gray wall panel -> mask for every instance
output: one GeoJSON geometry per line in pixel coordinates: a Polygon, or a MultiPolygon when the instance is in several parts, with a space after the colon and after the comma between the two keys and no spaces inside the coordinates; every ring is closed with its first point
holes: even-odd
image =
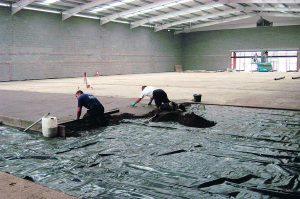
{"type": "Polygon", "coordinates": [[[132,30],[125,24],[111,23],[101,26],[99,20],[88,19],[75,17],[62,21],[60,15],[23,10],[12,16],[8,8],[0,7],[0,81],[34,79],[72,77],[77,77],[82,76],[85,71],[90,75],[94,75],[98,71],[101,75],[162,72],[174,71],[174,64],[181,64],[181,36],[174,37],[173,33],[167,32],[155,33],[152,29],[146,28],[139,28],[132,30]]]}
{"type": "Polygon", "coordinates": [[[243,29],[198,32],[185,34],[183,40],[183,65],[185,70],[224,70],[230,66],[230,50],[268,49],[300,49],[300,26],[287,26],[285,27],[266,27],[243,29]]]}
{"type": "Polygon", "coordinates": [[[289,49],[300,48],[300,26],[276,27],[269,27],[215,31],[197,32],[175,36],[170,32],[165,31],[155,33],[152,29],[140,27],[131,30],[127,24],[109,23],[101,27],[98,20],[88,19],[75,17],[62,21],[60,15],[23,10],[12,16],[8,8],[0,7],[0,81],[31,79],[74,77],[82,76],[83,72],[93,75],[97,72],[103,75],[160,72],[174,71],[174,64],[182,64],[185,70],[225,70],[229,65],[230,50],[265,49],[289,49]]]}

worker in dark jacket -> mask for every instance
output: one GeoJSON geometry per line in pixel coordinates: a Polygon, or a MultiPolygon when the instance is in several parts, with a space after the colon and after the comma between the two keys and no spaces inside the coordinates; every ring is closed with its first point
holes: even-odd
{"type": "Polygon", "coordinates": [[[92,119],[95,118],[105,118],[104,115],[104,107],[94,95],[88,94],[83,93],[81,90],[78,90],[75,94],[75,95],[78,100],[77,115],[77,119],[80,119],[82,108],[83,107],[84,107],[88,109],[87,112],[83,117],[83,118],[87,118],[88,117],[92,119]]]}

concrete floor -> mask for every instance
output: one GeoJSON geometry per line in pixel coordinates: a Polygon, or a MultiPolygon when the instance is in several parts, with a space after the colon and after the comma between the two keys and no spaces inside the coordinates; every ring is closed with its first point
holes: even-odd
{"type": "Polygon", "coordinates": [[[55,191],[49,188],[37,184],[27,180],[22,179],[6,173],[2,172],[0,172],[0,198],[3,199],[75,199],[75,197],[70,196],[60,192],[55,191]]]}
{"type": "MultiPolygon", "coordinates": [[[[292,80],[292,77],[300,76],[300,73],[262,73],[222,72],[218,73],[170,73],[148,74],[92,77],[88,79],[92,83],[93,89],[86,89],[83,84],[83,78],[54,79],[8,82],[0,82],[0,115],[12,118],[18,118],[31,121],[34,121],[49,111],[61,121],[75,119],[77,101],[74,94],[78,88],[83,90],[84,92],[91,93],[99,97],[106,110],[115,108],[119,108],[121,113],[132,113],[138,115],[143,115],[156,107],[147,105],[148,99],[144,100],[135,108],[130,107],[131,102],[137,98],[141,90],[141,85],[151,85],[165,90],[171,100],[180,101],[191,101],[193,98],[193,94],[202,94],[202,102],[209,104],[231,105],[253,107],[260,107],[284,109],[300,110],[300,79],[292,80]],[[285,76],[286,79],[275,81],[274,78],[285,76]]],[[[47,190],[47,195],[39,195],[45,192],[43,189],[32,187],[33,183],[22,180],[6,174],[0,173],[0,179],[1,195],[6,192],[5,198],[18,198],[30,193],[37,195],[26,195],[27,198],[52,198],[69,198],[65,195],[58,196],[54,194],[61,194],[47,190]],[[15,181],[19,181],[15,187],[15,181]],[[38,191],[31,192],[33,189],[38,191]]]]}
{"type": "Polygon", "coordinates": [[[98,97],[107,110],[115,108],[120,108],[121,112],[127,112],[137,114],[144,114],[155,107],[147,107],[148,99],[143,100],[137,108],[131,108],[129,104],[137,98],[141,90],[141,85],[151,85],[165,90],[171,100],[180,101],[191,101],[195,93],[202,94],[202,102],[209,104],[231,105],[240,106],[300,110],[300,79],[293,79],[291,77],[300,76],[300,72],[290,73],[280,73],[276,72],[262,73],[255,72],[251,73],[237,72],[201,73],[174,73],[141,74],[92,77],[88,79],[92,83],[93,89],[85,89],[83,82],[83,78],[74,78],[4,82],[0,82],[0,115],[19,118],[34,121],[49,111],[61,121],[73,119],[76,117],[76,99],[73,95],[78,88],[85,92],[94,94],[98,97]],[[285,79],[275,81],[274,77],[281,77],[285,75],[285,79]]]}

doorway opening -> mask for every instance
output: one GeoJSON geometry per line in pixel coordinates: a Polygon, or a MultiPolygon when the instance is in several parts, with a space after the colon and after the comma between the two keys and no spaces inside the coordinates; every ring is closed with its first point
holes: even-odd
{"type": "Polygon", "coordinates": [[[238,51],[231,51],[230,63],[230,67],[231,69],[235,69],[237,71],[257,71],[257,63],[270,63],[272,67],[272,71],[285,72],[292,72],[299,71],[298,56],[298,50],[240,50],[238,51]]]}

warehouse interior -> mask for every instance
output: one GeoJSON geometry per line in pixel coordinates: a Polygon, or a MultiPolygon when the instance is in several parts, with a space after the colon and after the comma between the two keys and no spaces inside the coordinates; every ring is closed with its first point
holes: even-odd
{"type": "Polygon", "coordinates": [[[0,134],[3,138],[0,142],[0,195],[7,199],[24,198],[245,198],[300,198],[299,160],[300,84],[300,0],[91,0],[0,0],[0,134]],[[27,132],[22,131],[48,112],[61,124],[76,119],[77,99],[73,96],[78,89],[97,96],[107,111],[118,109],[117,117],[131,114],[136,117],[124,118],[118,124],[79,132],[79,135],[62,138],[45,138],[41,132],[42,126],[41,120],[27,132]],[[143,99],[136,107],[131,105],[139,95],[142,85],[152,86],[163,89],[171,100],[177,103],[188,103],[187,111],[214,122],[215,126],[208,128],[193,128],[174,122],[152,122],[150,113],[157,107],[148,104],[148,99],[143,99]],[[195,96],[201,96],[197,102],[195,96]]]}
{"type": "Polygon", "coordinates": [[[62,1],[6,1],[0,0],[1,68],[0,81],[53,78],[76,77],[83,76],[82,66],[93,75],[98,71],[103,75],[166,72],[174,71],[174,65],[181,65],[184,70],[225,70],[232,67],[230,61],[231,53],[236,51],[259,52],[264,50],[281,51],[296,51],[297,61],[292,68],[295,71],[299,70],[299,2],[295,1],[271,1],[267,4],[262,1],[238,1],[234,4],[230,1],[144,1],[140,0],[130,1],[82,1],[78,0],[62,1]],[[255,27],[262,16],[267,21],[272,22],[272,26],[255,27]]]}

